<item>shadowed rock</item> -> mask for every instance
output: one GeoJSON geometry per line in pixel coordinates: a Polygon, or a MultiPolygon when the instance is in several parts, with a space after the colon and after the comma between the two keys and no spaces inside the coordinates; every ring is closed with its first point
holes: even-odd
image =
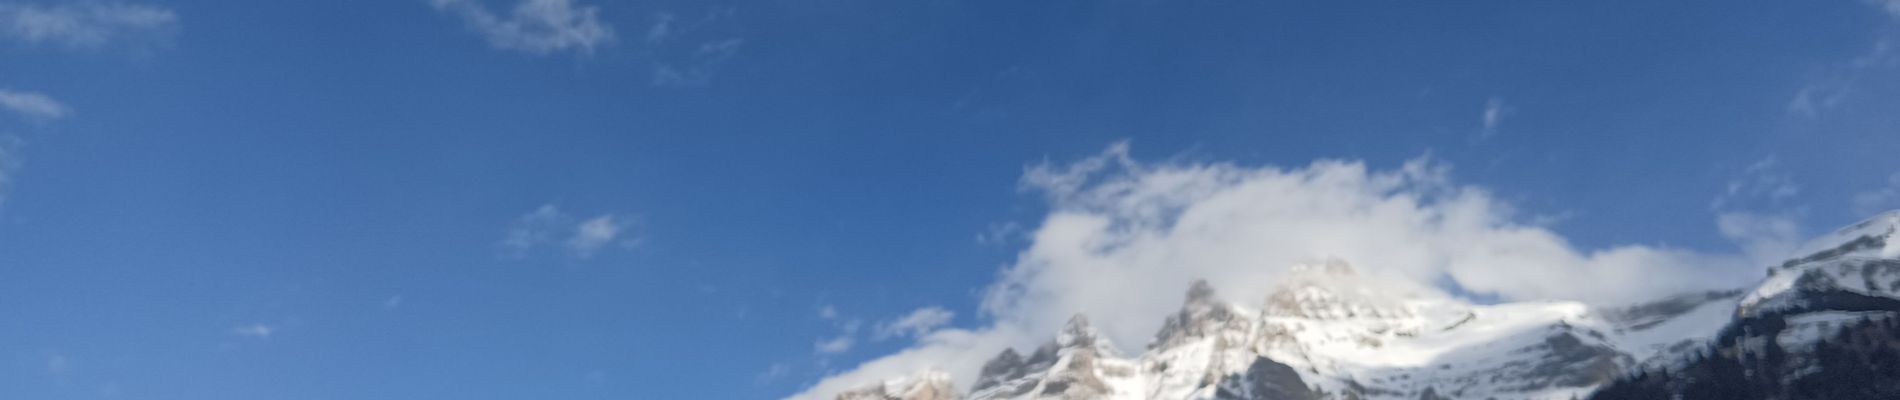
{"type": "Polygon", "coordinates": [[[1221,400],[1317,400],[1322,397],[1306,385],[1295,370],[1289,366],[1264,357],[1258,357],[1246,370],[1243,374],[1226,378],[1217,390],[1215,398],[1221,400]]]}

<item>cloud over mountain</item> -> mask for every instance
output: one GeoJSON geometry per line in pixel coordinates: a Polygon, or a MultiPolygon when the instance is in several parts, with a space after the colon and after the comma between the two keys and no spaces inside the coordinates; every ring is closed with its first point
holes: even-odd
{"type": "Polygon", "coordinates": [[[970,382],[981,362],[1005,347],[1023,348],[1037,344],[1076,312],[1086,313],[1107,338],[1129,347],[1144,344],[1159,327],[1160,317],[1180,306],[1176,293],[1202,277],[1234,300],[1252,304],[1271,290],[1277,277],[1293,266],[1335,259],[1347,261],[1364,272],[1508,300],[1563,299],[1602,303],[1628,302],[1701,289],[1738,287],[1759,277],[1748,257],[1645,245],[1583,248],[1548,228],[1522,221],[1532,220],[1481,187],[1456,184],[1448,167],[1420,158],[1390,170],[1376,170],[1356,161],[1323,160],[1298,168],[1212,163],[1151,163],[1135,160],[1124,142],[1096,155],[1070,164],[1047,164],[1029,168],[1022,181],[1025,189],[1043,194],[1052,210],[1029,235],[1029,244],[984,292],[980,311],[985,325],[972,329],[945,329],[920,337],[915,346],[826,379],[794,398],[819,398],[868,382],[932,367],[948,371],[960,382],[970,382]]]}

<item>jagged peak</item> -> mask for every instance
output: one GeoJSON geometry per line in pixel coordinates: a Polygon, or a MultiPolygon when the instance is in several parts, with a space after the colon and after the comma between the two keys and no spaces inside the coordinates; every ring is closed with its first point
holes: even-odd
{"type": "Polygon", "coordinates": [[[1208,304],[1216,301],[1214,288],[1204,279],[1197,279],[1191,283],[1186,295],[1185,304],[1191,305],[1202,304],[1208,304]]]}
{"type": "Polygon", "coordinates": [[[1077,313],[1070,318],[1060,333],[1057,338],[1057,345],[1062,348],[1089,348],[1102,347],[1107,341],[1090,324],[1085,314],[1077,313]]]}
{"type": "Polygon", "coordinates": [[[1088,331],[1092,331],[1088,318],[1084,313],[1076,313],[1065,323],[1064,332],[1074,332],[1079,333],[1088,331]]]}
{"type": "Polygon", "coordinates": [[[1217,329],[1219,325],[1232,321],[1236,314],[1229,305],[1218,300],[1211,285],[1205,279],[1199,279],[1191,283],[1181,310],[1167,317],[1162,327],[1148,344],[1147,348],[1168,347],[1196,338],[1202,337],[1217,329]]]}
{"type": "Polygon", "coordinates": [[[1030,364],[1023,356],[1012,348],[1006,348],[995,357],[985,363],[980,370],[978,379],[972,387],[972,391],[981,390],[1020,378],[1027,374],[1030,364]]]}

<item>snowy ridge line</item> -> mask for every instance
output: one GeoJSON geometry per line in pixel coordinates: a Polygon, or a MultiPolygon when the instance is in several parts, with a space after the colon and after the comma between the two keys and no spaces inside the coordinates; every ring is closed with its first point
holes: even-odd
{"type": "Polygon", "coordinates": [[[934,371],[919,378],[875,385],[884,397],[839,397],[852,400],[1194,399],[1452,399],[1457,398],[1558,400],[1588,397],[1611,382],[1650,372],[1675,370],[1718,349],[1751,349],[1769,343],[1777,348],[1803,352],[1850,320],[1900,318],[1900,211],[1889,211],[1810,241],[1797,258],[1767,270],[1769,275],[1752,288],[1685,294],[1623,307],[1600,307],[1566,300],[1477,305],[1430,288],[1403,286],[1360,274],[1341,260],[1297,268],[1257,304],[1220,301],[1206,281],[1190,284],[1181,309],[1167,316],[1162,327],[1139,354],[1124,356],[1079,314],[1044,345],[1028,351],[1007,348],[984,365],[972,389],[960,398],[949,392],[948,376],[934,371]],[[915,390],[922,381],[944,390],[915,390]],[[921,397],[899,395],[907,390],[927,394],[921,397]]]}

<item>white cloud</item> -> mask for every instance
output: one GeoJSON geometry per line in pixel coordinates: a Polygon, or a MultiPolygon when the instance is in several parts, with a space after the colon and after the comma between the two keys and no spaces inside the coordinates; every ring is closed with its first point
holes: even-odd
{"type": "Polygon", "coordinates": [[[403,296],[393,296],[386,299],[382,304],[382,308],[386,310],[393,310],[401,306],[404,300],[403,296]]]}
{"type": "Polygon", "coordinates": [[[14,90],[0,88],[0,108],[34,120],[51,120],[63,118],[71,114],[70,108],[64,104],[50,97],[40,93],[14,90]]]}
{"type": "Polygon", "coordinates": [[[917,309],[909,314],[894,320],[879,324],[874,331],[873,336],[879,340],[900,336],[921,337],[949,323],[954,318],[954,313],[941,307],[932,306],[917,309]]]}
{"type": "Polygon", "coordinates": [[[568,240],[568,247],[577,258],[590,258],[603,247],[615,242],[625,227],[625,222],[617,221],[613,215],[601,215],[587,220],[579,224],[574,235],[568,240]]]}
{"type": "Polygon", "coordinates": [[[274,327],[261,323],[252,323],[254,324],[243,325],[233,328],[232,333],[240,336],[257,338],[262,339],[266,339],[272,336],[278,330],[274,327]]]}
{"type": "Polygon", "coordinates": [[[1480,116],[1481,128],[1479,140],[1487,139],[1497,134],[1505,116],[1511,112],[1502,99],[1497,97],[1492,97],[1487,100],[1480,116]]]}
{"type": "Polygon", "coordinates": [[[1494,295],[1504,300],[1569,299],[1605,303],[1637,301],[1691,290],[1740,287],[1762,275],[1746,257],[1644,245],[1580,248],[1550,229],[1522,222],[1511,206],[1480,187],[1452,183],[1448,168],[1420,159],[1391,170],[1373,170],[1359,162],[1321,160],[1300,168],[1256,167],[1224,163],[1156,164],[1133,161],[1122,143],[1101,154],[1072,164],[1038,166],[1025,173],[1024,186],[1046,195],[1052,211],[1031,232],[1028,245],[984,292],[980,317],[988,324],[974,329],[945,328],[922,336],[914,346],[826,378],[793,398],[825,398],[852,387],[933,367],[950,372],[960,384],[968,385],[983,362],[1005,347],[1028,348],[1049,340],[1069,316],[1081,311],[1111,340],[1125,346],[1141,346],[1158,329],[1164,315],[1180,307],[1178,295],[1195,279],[1208,279],[1226,298],[1251,303],[1265,297],[1278,275],[1292,266],[1334,258],[1350,262],[1364,273],[1424,283],[1451,282],[1472,293],[1494,295]]]}
{"type": "Polygon", "coordinates": [[[1900,171],[1889,176],[1885,186],[1856,194],[1851,198],[1852,208],[1857,215],[1870,215],[1890,209],[1900,208],[1900,171]]]}
{"type": "Polygon", "coordinates": [[[171,10],[160,7],[110,2],[80,1],[49,5],[41,5],[10,3],[0,4],[0,35],[30,44],[55,43],[73,47],[95,47],[114,42],[162,40],[177,30],[178,16],[171,10]]]}
{"type": "Polygon", "coordinates": [[[814,344],[814,351],[821,354],[835,354],[844,352],[849,350],[855,345],[855,339],[849,335],[843,335],[827,340],[820,340],[814,344]]]}
{"type": "Polygon", "coordinates": [[[591,258],[601,250],[611,247],[631,248],[640,244],[640,238],[627,238],[631,224],[626,217],[613,214],[603,214],[582,220],[564,212],[554,205],[547,204],[517,218],[504,235],[501,245],[518,257],[523,257],[535,249],[548,245],[559,243],[569,256],[579,259],[591,258]]]}
{"type": "Polygon", "coordinates": [[[834,320],[840,317],[836,308],[831,305],[825,305],[819,308],[818,314],[821,319],[828,320],[834,320]]]}
{"type": "Polygon", "coordinates": [[[1717,218],[1718,232],[1724,237],[1739,245],[1753,264],[1762,266],[1773,265],[1789,258],[1801,243],[1802,238],[1799,227],[1794,217],[1784,215],[1773,215],[1743,212],[1729,212],[1719,214],[1717,218]]]}
{"type": "Polygon", "coordinates": [[[477,0],[429,0],[438,11],[458,16],[472,29],[483,35],[492,46],[499,49],[519,51],[538,55],[570,50],[590,55],[595,48],[612,43],[615,38],[613,27],[599,20],[599,7],[576,4],[574,0],[520,0],[506,16],[495,14],[477,0]]]}

